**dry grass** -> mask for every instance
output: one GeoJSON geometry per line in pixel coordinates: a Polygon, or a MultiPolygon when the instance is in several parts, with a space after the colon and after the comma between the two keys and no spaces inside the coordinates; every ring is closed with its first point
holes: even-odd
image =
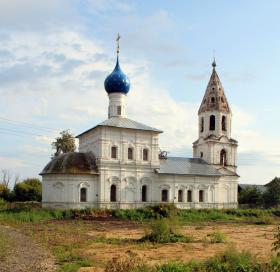
{"type": "MultiPolygon", "coordinates": [[[[33,223],[23,223],[17,226],[26,234],[30,235],[43,246],[53,252],[62,267],[70,263],[79,263],[76,267],[83,266],[91,266],[96,268],[81,268],[80,271],[103,271],[99,270],[105,267],[106,263],[114,258],[124,258],[132,254],[140,258],[146,263],[150,265],[164,263],[168,261],[181,260],[185,262],[192,259],[200,260],[204,260],[217,254],[224,251],[229,245],[233,245],[239,250],[249,250],[253,255],[257,255],[261,260],[268,260],[271,255],[271,250],[274,239],[275,225],[253,225],[230,223],[213,223],[206,225],[181,226],[180,233],[193,237],[195,241],[187,244],[183,243],[162,244],[142,243],[135,242],[145,234],[145,225],[125,220],[112,220],[104,219],[90,221],[82,220],[56,220],[33,223]],[[205,243],[205,238],[209,234],[215,232],[222,232],[228,239],[223,243],[205,243]]],[[[74,265],[72,270],[67,271],[76,271],[74,265]]]]}

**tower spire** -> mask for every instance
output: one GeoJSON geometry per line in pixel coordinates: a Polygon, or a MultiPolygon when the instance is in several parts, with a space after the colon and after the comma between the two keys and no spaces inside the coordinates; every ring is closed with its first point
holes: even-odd
{"type": "Polygon", "coordinates": [[[199,114],[206,111],[210,112],[214,110],[226,113],[230,113],[231,111],[226,97],[224,91],[224,89],[216,71],[216,63],[215,56],[212,63],[213,70],[204,95],[202,102],[199,109],[199,114]]]}

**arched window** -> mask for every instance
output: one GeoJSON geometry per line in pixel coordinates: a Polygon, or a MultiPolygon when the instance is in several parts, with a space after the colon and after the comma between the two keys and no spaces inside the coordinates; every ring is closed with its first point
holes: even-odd
{"type": "Polygon", "coordinates": [[[112,146],[111,149],[111,158],[116,159],[117,159],[117,147],[116,146],[112,146]]]}
{"type": "Polygon", "coordinates": [[[220,153],[220,164],[226,166],[227,164],[226,152],[223,148],[220,153]]]}
{"type": "Polygon", "coordinates": [[[148,161],[149,151],[149,150],[145,148],[144,150],[143,148],[143,159],[144,161],[148,161]]]}
{"type": "Polygon", "coordinates": [[[213,130],[211,131],[215,130],[215,116],[213,115],[210,116],[209,126],[209,130],[213,130]]]}
{"type": "Polygon", "coordinates": [[[80,202],[87,202],[87,189],[85,188],[81,188],[80,191],[80,202]]]}
{"type": "Polygon", "coordinates": [[[142,187],[142,202],[146,202],[147,200],[147,187],[148,186],[144,185],[142,187]]]}
{"type": "Polygon", "coordinates": [[[203,190],[199,190],[199,202],[204,202],[204,191],[203,190]]]}
{"type": "Polygon", "coordinates": [[[211,103],[215,103],[215,98],[213,97],[211,97],[211,103]]]}
{"type": "Polygon", "coordinates": [[[203,152],[200,152],[200,158],[203,158],[203,152]]]}
{"type": "Polygon", "coordinates": [[[183,202],[183,190],[178,190],[178,202],[183,202]]]}
{"type": "Polygon", "coordinates": [[[112,184],[114,185],[111,185],[110,192],[110,201],[112,202],[116,202],[116,185],[112,184]]]}
{"type": "Polygon", "coordinates": [[[163,189],[162,192],[162,197],[161,195],[162,202],[168,202],[168,190],[167,189],[163,189]]]}
{"type": "Polygon", "coordinates": [[[226,117],[224,116],[222,116],[222,131],[226,131],[226,117]]]}
{"type": "Polygon", "coordinates": [[[202,116],[200,126],[200,132],[203,132],[204,130],[204,119],[202,116]]]}
{"type": "Polygon", "coordinates": [[[128,160],[133,160],[133,148],[129,147],[131,148],[128,148],[128,160]]]}
{"type": "Polygon", "coordinates": [[[189,190],[187,192],[187,200],[188,202],[192,202],[192,192],[193,191],[189,190]]]}

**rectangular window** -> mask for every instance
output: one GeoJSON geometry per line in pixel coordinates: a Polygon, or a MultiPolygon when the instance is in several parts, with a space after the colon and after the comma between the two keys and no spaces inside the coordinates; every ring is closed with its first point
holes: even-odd
{"type": "Polygon", "coordinates": [[[179,190],[178,193],[178,202],[183,202],[183,190],[179,190]]]}
{"type": "Polygon", "coordinates": [[[199,190],[199,202],[204,202],[204,191],[203,190],[199,190]]]}
{"type": "Polygon", "coordinates": [[[87,202],[87,189],[85,188],[81,188],[80,191],[80,202],[87,202]]]}
{"type": "Polygon", "coordinates": [[[168,190],[164,189],[163,191],[162,189],[162,202],[168,202],[168,190]]]}
{"type": "Polygon", "coordinates": [[[118,147],[114,146],[112,147],[111,148],[111,158],[116,159],[117,159],[117,148],[118,147]]]}
{"type": "Polygon", "coordinates": [[[188,190],[187,195],[187,200],[188,202],[192,202],[192,191],[190,190],[188,190]]]}
{"type": "Polygon", "coordinates": [[[148,161],[148,149],[143,149],[143,159],[144,161],[148,161]]]}
{"type": "Polygon", "coordinates": [[[133,149],[132,148],[128,148],[128,160],[133,160],[133,149]]]}
{"type": "Polygon", "coordinates": [[[142,202],[146,202],[147,200],[147,187],[148,186],[144,185],[142,187],[142,202]]]}
{"type": "Polygon", "coordinates": [[[117,109],[117,115],[121,115],[121,106],[118,106],[117,109]]]}

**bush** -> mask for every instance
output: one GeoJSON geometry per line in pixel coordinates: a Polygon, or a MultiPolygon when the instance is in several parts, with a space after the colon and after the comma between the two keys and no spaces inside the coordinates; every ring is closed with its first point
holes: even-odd
{"type": "Polygon", "coordinates": [[[13,191],[14,193],[14,200],[17,201],[41,201],[42,195],[42,185],[40,180],[36,178],[30,178],[16,184],[13,191]]]}
{"type": "Polygon", "coordinates": [[[272,272],[276,272],[280,271],[280,257],[278,256],[274,257],[273,257],[270,262],[271,263],[268,263],[266,267],[267,267],[267,270],[266,271],[272,272]]]}
{"type": "Polygon", "coordinates": [[[107,264],[105,268],[105,272],[156,272],[155,268],[147,266],[147,265],[140,261],[140,259],[135,256],[130,256],[127,258],[120,259],[118,258],[114,258],[110,261],[107,264]]]}
{"type": "Polygon", "coordinates": [[[277,228],[276,232],[274,236],[275,240],[273,243],[273,249],[276,253],[279,258],[280,256],[280,224],[277,228]]]}
{"type": "Polygon", "coordinates": [[[250,221],[250,223],[253,223],[257,225],[268,225],[273,224],[273,221],[271,217],[267,216],[263,216],[258,218],[257,218],[250,221]]]}
{"type": "Polygon", "coordinates": [[[215,232],[208,234],[205,238],[206,242],[215,243],[222,243],[226,242],[227,238],[225,234],[219,231],[215,231],[215,232]]]}
{"type": "Polygon", "coordinates": [[[7,207],[7,202],[2,198],[0,198],[0,210],[6,209],[7,207]]]}
{"type": "Polygon", "coordinates": [[[152,219],[167,218],[174,215],[177,215],[179,211],[173,204],[160,204],[162,205],[148,206],[144,208],[134,209],[122,210],[120,209],[112,210],[112,216],[117,218],[124,219],[143,221],[143,220],[152,219]]]}
{"type": "Polygon", "coordinates": [[[191,261],[187,263],[177,262],[170,262],[157,267],[157,272],[189,272],[202,271],[202,264],[198,262],[192,261],[191,261]]]}
{"type": "Polygon", "coordinates": [[[234,272],[238,271],[247,272],[259,272],[263,271],[260,264],[256,259],[255,257],[250,254],[250,252],[246,251],[239,252],[234,248],[229,248],[224,252],[213,257],[206,261],[204,265],[206,271],[213,272],[234,272]]]}
{"type": "Polygon", "coordinates": [[[140,239],[141,242],[146,241],[152,242],[155,243],[168,243],[183,242],[187,243],[192,241],[192,238],[188,236],[183,235],[178,232],[179,222],[178,217],[174,214],[170,213],[169,218],[162,218],[154,220],[149,224],[149,228],[146,235],[140,239]]]}

